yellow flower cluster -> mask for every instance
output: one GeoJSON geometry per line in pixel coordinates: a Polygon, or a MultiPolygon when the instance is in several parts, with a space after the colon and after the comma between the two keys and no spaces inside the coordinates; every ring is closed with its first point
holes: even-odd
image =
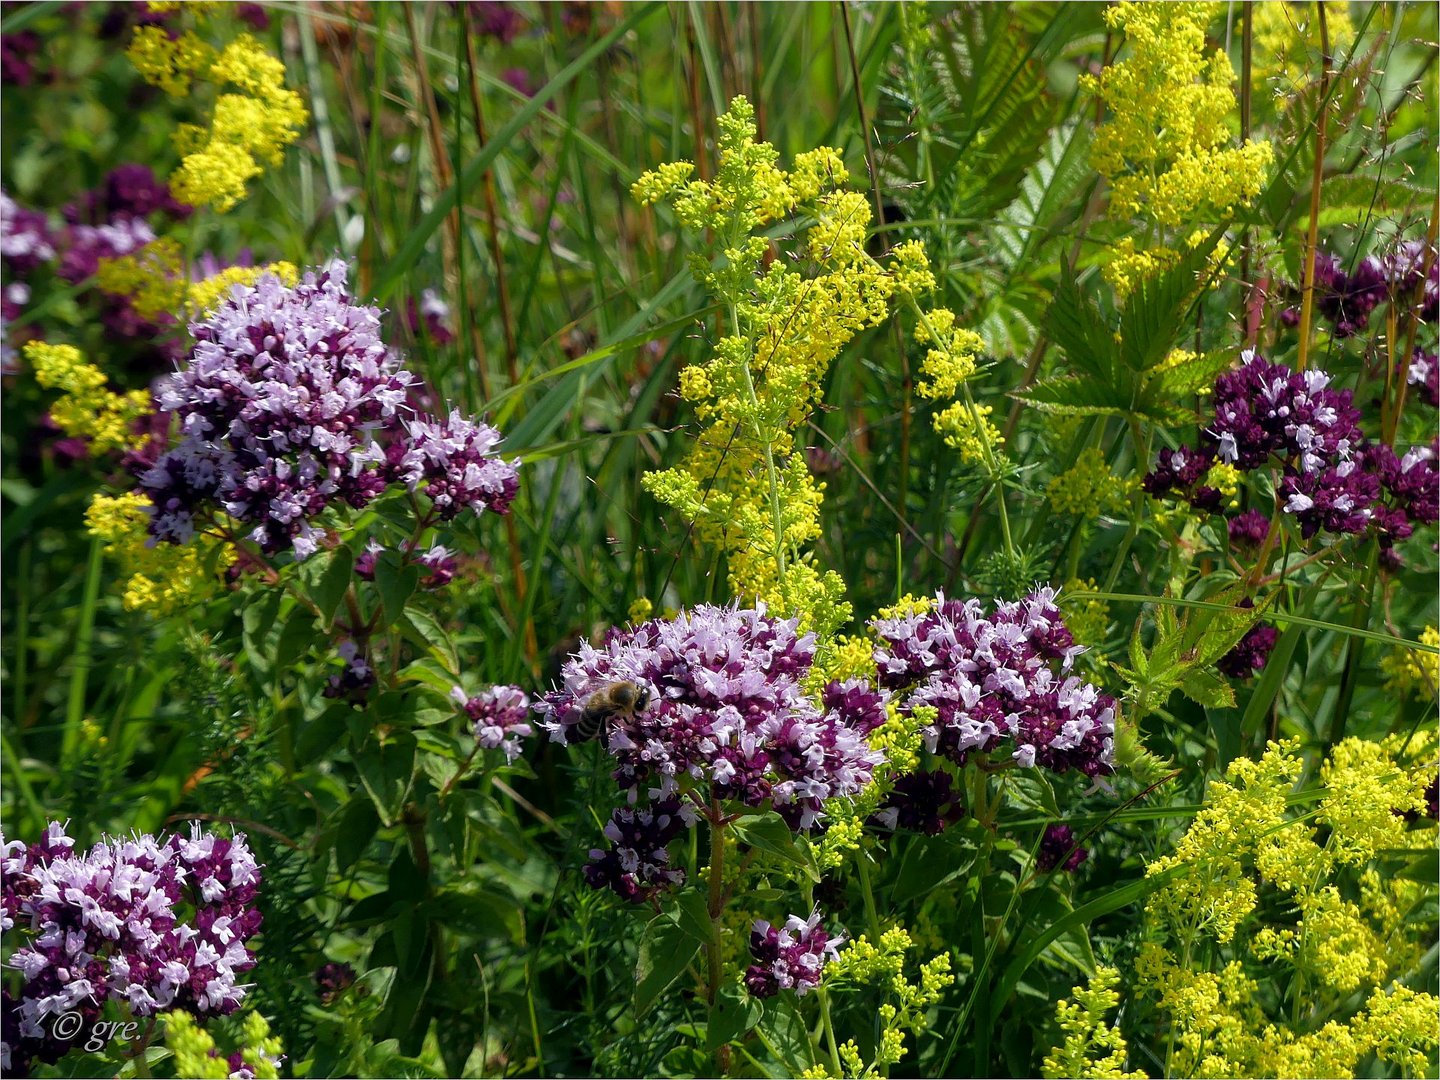
{"type": "MultiPolygon", "coordinates": [[[[900,1061],[906,1053],[904,1036],[906,1031],[918,1035],[929,1027],[929,1012],[940,1000],[945,989],[955,982],[948,953],[943,953],[920,965],[919,982],[912,982],[904,975],[905,955],[913,946],[912,938],[903,928],[895,927],[883,932],[877,944],[862,935],[843,946],[836,959],[825,967],[826,986],[880,987],[890,999],[879,1005],[880,1034],[874,1049],[874,1060],[867,1065],[857,1044],[852,1039],[838,1048],[844,1075],[856,1077],[888,1074],[890,1066],[900,1061]]],[[[805,1075],[818,1077],[831,1075],[825,1071],[813,1070],[805,1075]]]]}
{"type": "Polygon", "coordinates": [[[183,124],[174,135],[183,160],[169,182],[176,199],[194,206],[212,206],[219,212],[228,211],[244,196],[248,182],[263,173],[265,164],[279,166],[284,148],[296,140],[309,116],[299,95],[284,85],[285,65],[247,33],[217,49],[189,30],[173,40],[161,26],[138,27],[127,54],[143,78],[176,99],[190,96],[195,83],[204,82],[219,88],[234,86],[238,92],[217,93],[208,126],[183,124]]]}
{"type": "Polygon", "coordinates": [[[676,162],[642,174],[631,190],[641,204],[668,202],[682,226],[714,235],[718,258],[691,260],[697,278],[722,302],[728,313],[727,332],[708,361],[682,370],[679,389],[705,426],[683,465],[645,476],[645,489],[692,520],[697,537],[727,554],[732,592],[799,618],[824,641],[851,616],[839,576],[816,566],[804,548],[820,536],[819,514],[824,488],[811,475],[794,439],[819,400],[824,373],[843,347],[860,331],[887,319],[899,277],[908,289],[921,286],[927,273],[914,245],[906,246],[893,274],[866,254],[863,244],[872,218],[867,198],[842,188],[849,177],[837,151],[823,147],[797,156],[790,171],[779,169],[775,148],[756,139],[753,108],[738,97],[719,120],[719,161],[713,181],[694,180],[690,163],[676,162]],[[767,259],[771,242],[754,231],[802,207],[813,222],[797,242],[796,258],[767,259]]]}
{"type": "Polygon", "coordinates": [[[227,267],[199,282],[189,282],[184,269],[184,257],[178,242],[170,238],[160,238],[131,254],[99,260],[96,282],[105,293],[130,297],[131,305],[138,314],[153,321],[167,315],[188,319],[198,319],[219,304],[236,284],[253,285],[264,274],[274,274],[287,285],[295,285],[300,275],[292,263],[281,261],[257,267],[227,267]]]}
{"type": "Polygon", "coordinates": [[[1127,508],[1131,495],[1138,482],[1133,478],[1122,478],[1109,469],[1101,450],[1091,447],[1082,451],[1071,468],[1050,481],[1046,490],[1051,506],[1058,512],[1088,519],[1095,519],[1102,513],[1121,513],[1127,508]]]}
{"type": "Polygon", "coordinates": [[[1072,578],[1066,582],[1059,592],[1057,601],[1062,611],[1066,625],[1075,641],[1092,649],[1104,643],[1110,623],[1110,608],[1105,601],[1095,598],[1076,598],[1074,594],[1081,592],[1094,592],[1099,588],[1095,580],[1072,578]]]}
{"type": "Polygon", "coordinates": [[[892,701],[886,706],[887,720],[870,733],[868,740],[871,748],[885,755],[886,768],[855,797],[844,799],[836,799],[827,804],[827,830],[815,845],[817,864],[823,871],[838,868],[850,854],[861,847],[865,822],[877,811],[899,777],[913,772],[919,767],[924,728],[935,722],[937,710],[929,706],[918,706],[903,715],[892,701]]]}
{"type": "Polygon", "coordinates": [[[122,600],[127,610],[147,610],[163,617],[203,603],[222,591],[222,573],[237,560],[232,545],[202,533],[187,545],[148,544],[149,501],[139,494],[131,493],[118,496],[95,495],[86,513],[87,531],[105,542],[105,553],[119,562],[126,579],[122,600]]]}
{"type": "MultiPolygon", "coordinates": [[[[1268,141],[1232,146],[1228,117],[1235,105],[1233,68],[1222,50],[1206,53],[1205,32],[1220,6],[1212,3],[1125,2],[1106,9],[1106,24],[1125,34],[1130,54],[1107,67],[1099,77],[1082,76],[1082,84],[1101,98],[1112,117],[1096,134],[1090,157],[1097,170],[1111,181],[1111,214],[1139,217],[1161,227],[1174,229],[1201,219],[1222,219],[1260,192],[1274,152],[1268,141]]],[[[1114,261],[1106,268],[1106,277],[1121,294],[1176,260],[1176,251],[1161,244],[1142,252],[1128,238],[1117,247],[1114,261]]]]}
{"type": "Polygon", "coordinates": [[[1208,804],[1194,819],[1172,855],[1152,862],[1150,876],[1183,871],[1161,885],[1146,904],[1146,940],[1135,960],[1136,988],[1153,998],[1173,1029],[1167,1075],[1351,1076],[1360,1058],[1371,1052],[1392,1063],[1409,1065],[1440,1041],[1440,1000],[1385,986],[1387,979],[1414,966],[1424,948],[1424,927],[1405,918],[1434,887],[1398,879],[1386,882],[1372,866],[1358,875],[1359,903],[1343,872],[1365,867],[1383,851],[1406,847],[1406,814],[1424,808],[1424,790],[1433,774],[1434,736],[1406,742],[1395,735],[1381,742],[1344,739],[1321,766],[1318,807],[1311,815],[1294,812],[1290,790],[1303,769],[1293,742],[1270,745],[1258,763],[1240,758],[1210,790],[1208,804]],[[1334,1019],[1318,1030],[1302,1031],[1270,1016],[1251,970],[1291,972],[1290,996],[1302,995],[1315,1008],[1338,1012],[1352,996],[1369,988],[1369,1001],[1347,1020],[1334,1019]],[[1299,917],[1276,924],[1251,921],[1258,911],[1291,910],[1299,917]],[[1214,957],[1219,970],[1208,970],[1201,956],[1214,957]]]}
{"type": "MultiPolygon", "coordinates": [[[[180,1009],[166,1014],[164,1043],[173,1055],[176,1075],[206,1080],[223,1080],[231,1075],[227,1055],[219,1053],[213,1036],[198,1026],[192,1016],[180,1009]]],[[[259,1080],[276,1080],[283,1051],[281,1040],[271,1034],[268,1024],[260,1013],[252,1011],[246,1015],[242,1027],[240,1054],[248,1074],[259,1080]]]]}
{"type": "Polygon", "coordinates": [[[100,453],[134,448],[144,439],[135,432],[136,422],[153,411],[150,393],[146,389],[119,393],[107,389],[107,377],[97,366],[85,362],[79,350],[72,346],[33,341],[24,345],[23,354],[34,370],[37,381],[43,388],[62,390],[62,395],[50,408],[51,417],[59,428],[69,436],[89,438],[93,452],[100,453]]]}
{"type": "MultiPolygon", "coordinates": [[[[1387,677],[1385,687],[1388,692],[1403,695],[1412,695],[1423,700],[1433,700],[1440,685],[1440,653],[1407,649],[1396,649],[1381,660],[1381,668],[1387,677]]],[[[1427,626],[1420,635],[1419,642],[1432,647],[1440,647],[1440,630],[1433,626],[1427,626]]]]}
{"type": "Polygon", "coordinates": [[[996,461],[1003,455],[1004,439],[997,427],[988,419],[994,409],[988,405],[977,405],[967,400],[955,402],[935,415],[934,425],[946,444],[956,450],[962,461],[993,474],[996,461]]]}
{"type": "Polygon", "coordinates": [[[1125,1039],[1118,1029],[1107,1024],[1104,1017],[1119,1005],[1120,998],[1116,990],[1120,977],[1115,968],[1102,965],[1097,967],[1087,986],[1073,987],[1074,1002],[1060,1001],[1055,1015],[1066,1040],[1045,1057],[1041,1076],[1054,1080],[1076,1077],[1086,1077],[1098,1080],[1147,1080],[1144,1071],[1127,1072],[1124,1068],[1127,1052],[1125,1039]]]}

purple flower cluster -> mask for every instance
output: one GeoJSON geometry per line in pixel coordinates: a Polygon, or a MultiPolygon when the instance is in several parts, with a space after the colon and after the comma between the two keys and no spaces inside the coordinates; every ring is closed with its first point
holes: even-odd
{"type": "Polygon", "coordinates": [[[534,733],[528,721],[531,708],[530,697],[516,686],[497,685],[470,697],[458,686],[452,689],[451,697],[472,722],[474,738],[482,749],[502,749],[508,763],[516,760],[522,752],[521,739],[534,733]]]}
{"type": "Polygon", "coordinates": [[[42,53],[42,40],[34,30],[22,30],[15,33],[0,35],[0,84],[27,87],[37,80],[37,73],[31,60],[42,53]]]}
{"type": "Polygon", "coordinates": [[[960,793],[954,790],[954,780],[949,772],[939,769],[932,771],[923,770],[898,777],[885,801],[871,819],[872,823],[891,830],[902,829],[936,835],[965,815],[960,793]]]}
{"type": "Polygon", "coordinates": [[[363,703],[376,682],[376,675],[373,667],[359,646],[354,641],[343,641],[336,649],[345,665],[340,672],[329,677],[327,684],[322,693],[325,698],[348,700],[353,703],[363,703]]]}
{"type": "Polygon", "coordinates": [[[771,997],[783,989],[794,989],[797,995],[803,995],[820,984],[824,964],[836,958],[843,936],[832,936],[820,925],[820,916],[817,910],[806,920],[792,914],[780,930],[761,919],[753,924],[750,940],[750,952],[755,961],[745,972],[744,981],[749,992],[759,998],[771,997]]]}
{"type": "Polygon", "coordinates": [[[350,963],[330,961],[323,964],[315,971],[314,976],[317,993],[322,1003],[329,1004],[341,993],[355,983],[356,973],[354,968],[350,963]]]}
{"type": "Polygon", "coordinates": [[[149,217],[159,212],[177,220],[183,220],[193,212],[193,208],[174,199],[166,182],[158,178],[150,167],[141,163],[126,163],[110,171],[98,187],[85,193],[62,210],[68,223],[97,225],[120,220],[149,217]]]}
{"type": "Polygon", "coordinates": [[[680,885],[685,877],[683,869],[671,866],[668,845],[698,820],[693,805],[675,794],[638,807],[620,807],[613,812],[602,832],[612,845],[608,850],[591,848],[584,874],[588,884],[596,889],[609,888],[628,902],[640,902],[660,891],[680,885]]]}
{"type": "Polygon", "coordinates": [[[436,345],[447,345],[455,339],[455,334],[450,324],[450,308],[433,289],[424,289],[418,305],[414,299],[407,300],[406,310],[407,320],[410,331],[415,334],[425,333],[436,345]]]}
{"type": "MultiPolygon", "coordinates": [[[[1340,338],[1352,336],[1364,330],[1374,309],[1387,300],[1409,304],[1423,277],[1424,289],[1419,313],[1422,320],[1433,323],[1436,319],[1437,299],[1440,295],[1440,263],[1432,260],[1429,276],[1425,276],[1425,245],[1418,240],[1396,243],[1385,255],[1364,257],[1348,273],[1337,256],[1317,251],[1314,257],[1315,307],[1340,338]]],[[[1281,322],[1292,327],[1298,324],[1300,311],[1292,306],[1281,312],[1281,322]]]]}
{"type": "Polygon", "coordinates": [[[653,620],[624,632],[613,632],[600,649],[585,642],[562,668],[563,687],[547,695],[537,707],[552,738],[564,744],[591,696],[616,682],[628,681],[650,691],[648,707],[615,719],[606,744],[618,762],[616,777],[626,789],[637,790],[646,782],[657,783],[661,797],[674,793],[686,777],[712,788],[716,797],[736,800],[750,807],[777,809],[795,828],[809,828],[817,820],[823,800],[860,791],[881,759],[866,743],[863,735],[875,725],[880,695],[859,683],[826,686],[824,710],[803,692],[802,682],[815,660],[814,635],[798,635],[796,621],[768,617],[762,604],[753,609],[723,608],[705,605],[670,620],[653,620]]]}
{"type": "Polygon", "coordinates": [[[1262,544],[1269,530],[1269,520],[1262,511],[1252,509],[1238,515],[1227,522],[1227,530],[1231,542],[1244,547],[1257,548],[1262,544]]]}
{"type": "Polygon", "coordinates": [[[226,1014],[238,1007],[247,990],[236,979],[256,962],[246,943],[259,928],[260,914],[253,904],[261,874],[242,834],[229,840],[193,829],[190,836],[106,838],[82,855],[60,825],[52,822],[44,838],[32,846],[0,840],[4,874],[0,892],[0,930],[21,940],[9,955],[8,966],[20,970],[24,983],[17,999],[5,994],[4,1068],[23,1072],[29,1059],[55,1061],[69,1049],[69,1040],[56,1038],[52,1017],[78,1011],[88,1030],[109,1001],[123,1002],[133,1016],[147,1016],[172,1007],[207,1014],[226,1014]]]}
{"type": "MultiPolygon", "coordinates": [[[[1387,565],[1397,565],[1393,545],[1411,534],[1415,525],[1436,522],[1435,449],[1418,446],[1399,458],[1387,446],[1366,444],[1350,391],[1331,388],[1329,375],[1317,369],[1299,373],[1245,351],[1240,368],[1222,375],[1215,384],[1213,421],[1201,432],[1200,447],[1163,452],[1143,486],[1156,495],[1175,491],[1200,509],[1218,510],[1220,493],[1201,482],[1216,460],[1247,471],[1275,463],[1283,469],[1277,492],[1284,512],[1292,514],[1307,540],[1322,530],[1338,534],[1359,534],[1374,529],[1387,565]]],[[[1228,522],[1231,539],[1238,543],[1259,544],[1267,528],[1259,511],[1250,511],[1228,522]]]]}
{"type": "Polygon", "coordinates": [[[0,189],[0,254],[7,272],[15,274],[27,274],[42,264],[53,259],[56,253],[55,241],[44,213],[20,206],[4,191],[0,189]]]}
{"type": "Polygon", "coordinates": [[[1153,494],[1179,493],[1199,510],[1219,510],[1221,493],[1200,483],[1216,460],[1243,470],[1255,469],[1277,458],[1294,476],[1317,477],[1327,468],[1349,463],[1362,443],[1358,411],[1352,404],[1350,391],[1330,388],[1330,377],[1322,371],[1295,372],[1283,365],[1271,364],[1248,349],[1241,354],[1242,366],[1218,377],[1214,390],[1214,420],[1202,430],[1199,447],[1162,452],[1154,470],[1144,478],[1144,488],[1153,494]]]}
{"type": "Polygon", "coordinates": [[[1270,654],[1279,639],[1279,632],[1275,627],[1264,623],[1259,623],[1251,628],[1237,644],[1216,662],[1217,670],[1231,678],[1243,679],[1264,668],[1270,654]]]}
{"type": "Polygon", "coordinates": [[[1062,824],[1054,824],[1047,827],[1041,839],[1037,857],[1037,866],[1040,871],[1048,873],[1058,867],[1066,872],[1074,872],[1085,862],[1089,855],[1088,849],[1077,845],[1072,827],[1062,824]]]}
{"type": "MultiPolygon", "coordinates": [[[[618,683],[633,683],[645,707],[611,714],[603,743],[617,763],[614,775],[634,803],[643,796],[666,808],[689,789],[703,806],[713,798],[779,812],[794,829],[808,829],[817,822],[825,799],[858,793],[883,758],[869,747],[864,735],[884,718],[884,696],[860,682],[826,686],[819,704],[806,695],[802,685],[815,659],[814,635],[798,635],[796,621],[769,617],[762,604],[754,609],[702,606],[671,620],[654,620],[625,631],[613,631],[599,649],[586,642],[562,667],[562,685],[536,705],[553,740],[568,743],[593,697],[618,683]]],[[[634,875],[635,850],[664,848],[655,836],[675,836],[678,804],[664,814],[619,810],[606,833],[620,850],[611,852],[624,874],[634,875]]],[[[617,883],[610,861],[591,875],[592,882],[617,883]]],[[[661,867],[657,881],[669,881],[674,874],[648,856],[640,862],[661,867]]],[[[634,892],[632,884],[621,880],[616,891],[634,892]]]]}
{"type": "Polygon", "coordinates": [[[424,481],[436,513],[447,520],[465,509],[505,511],[517,488],[516,469],[492,453],[501,436],[493,428],[452,413],[448,420],[406,417],[408,396],[417,379],[399,366],[379,336],[379,310],[354,303],[346,290],[346,265],[338,260],[289,288],[273,275],[263,275],[254,287],[236,285],[227,301],[189,329],[196,342],[189,364],[163,382],[156,397],[162,410],[179,415],[183,440],[140,477],[140,486],[154,504],[150,532],[161,541],[186,542],[203,519],[217,508],[253,529],[248,536],[268,554],[290,550],[300,559],[316,551],[320,535],[311,522],[330,506],[364,507],[393,482],[405,483],[413,492],[424,481]]]}
{"type": "Polygon", "coordinates": [[[1054,602],[1055,590],[1043,587],[1019,602],[1000,602],[988,617],[979,601],[948,600],[939,593],[930,609],[872,621],[879,642],[874,653],[883,686],[896,690],[910,686],[902,707],[907,714],[922,706],[935,710],[935,720],[923,729],[927,749],[963,765],[973,752],[993,752],[1007,745],[1009,754],[1022,768],[1039,765],[1059,773],[1074,768],[1093,778],[1112,773],[1115,700],[1069,671],[1084,647],[1075,644],[1054,602]]]}
{"type": "Polygon", "coordinates": [[[515,467],[492,453],[502,436],[490,425],[463,417],[456,409],[446,419],[419,417],[404,421],[405,437],[392,442],[384,458],[389,474],[415,491],[424,483],[424,491],[443,520],[451,520],[467,507],[478,513],[487,508],[504,514],[514,497],[518,485],[515,467]]]}

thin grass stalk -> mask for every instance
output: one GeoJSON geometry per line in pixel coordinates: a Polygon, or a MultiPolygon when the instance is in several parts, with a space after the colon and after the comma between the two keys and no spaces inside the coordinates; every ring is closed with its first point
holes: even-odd
{"type": "MultiPolygon", "coordinates": [[[[512,317],[506,267],[499,241],[499,216],[493,170],[487,167],[481,179],[487,240],[496,276],[496,287],[506,351],[507,373],[512,386],[519,382],[516,330],[512,317]]],[[[477,146],[484,146],[488,140],[473,35],[466,30],[462,21],[462,36],[464,40],[465,58],[477,146]]]]}
{"type": "Polygon", "coordinates": [[[1305,371],[1308,360],[1314,301],[1315,262],[1318,243],[1319,210],[1326,143],[1331,60],[1328,30],[1324,2],[1316,2],[1321,38],[1322,64],[1319,98],[1320,104],[1316,119],[1315,152],[1309,204],[1309,218],[1306,241],[1303,251],[1303,286],[1297,357],[1297,370],[1305,371]]]}

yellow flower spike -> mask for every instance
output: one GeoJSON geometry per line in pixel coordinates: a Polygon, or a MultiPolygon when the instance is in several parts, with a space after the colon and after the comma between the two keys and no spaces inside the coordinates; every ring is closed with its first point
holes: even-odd
{"type": "Polygon", "coordinates": [[[163,617],[202,604],[219,594],[223,588],[222,573],[237,560],[232,545],[201,533],[189,545],[149,544],[149,500],[135,492],[118,496],[94,495],[86,514],[87,531],[105,542],[104,553],[118,562],[126,579],[122,597],[127,610],[147,610],[163,617]]]}
{"type": "Polygon", "coordinates": [[[264,171],[262,161],[273,167],[280,165],[284,149],[298,137],[309,116],[299,95],[284,86],[284,65],[247,33],[239,36],[218,51],[189,31],[172,41],[159,27],[138,27],[127,54],[144,79],[176,98],[187,95],[195,81],[238,88],[241,93],[221,93],[215,100],[208,126],[180,124],[173,137],[183,160],[170,179],[174,197],[193,206],[210,206],[225,213],[244,197],[248,183],[264,171]]]}
{"type": "MultiPolygon", "coordinates": [[[[1233,69],[1223,51],[1206,52],[1206,26],[1218,15],[1218,3],[1137,3],[1126,0],[1105,10],[1106,23],[1125,34],[1126,53],[1098,76],[1082,75],[1081,85],[1097,95],[1110,110],[1110,120],[1098,129],[1091,150],[1092,165],[1111,182],[1110,211],[1113,216],[1136,217],[1175,231],[1199,218],[1222,220],[1261,191],[1274,153],[1268,141],[1231,145],[1230,115],[1236,107],[1233,69]]],[[[1141,252],[1128,236],[1119,243],[1102,273],[1123,300],[1139,282],[1174,264],[1179,255],[1162,241],[1141,252]]]]}
{"type": "MultiPolygon", "coordinates": [[[[1391,693],[1417,697],[1422,700],[1433,699],[1440,684],[1440,653],[1420,651],[1397,647],[1381,660],[1381,669],[1387,677],[1385,688],[1391,693]]],[[[1419,636],[1420,643],[1434,647],[1440,646],[1440,630],[1433,626],[1426,626],[1419,636]]]]}
{"type": "Polygon", "coordinates": [[[142,390],[119,393],[108,390],[106,376],[98,367],[85,362],[79,350],[71,346],[32,341],[23,346],[23,355],[33,368],[38,383],[44,388],[61,390],[63,395],[51,405],[50,414],[56,425],[68,436],[89,438],[92,451],[100,454],[139,447],[145,437],[135,433],[137,421],[153,411],[150,393],[142,390]]]}

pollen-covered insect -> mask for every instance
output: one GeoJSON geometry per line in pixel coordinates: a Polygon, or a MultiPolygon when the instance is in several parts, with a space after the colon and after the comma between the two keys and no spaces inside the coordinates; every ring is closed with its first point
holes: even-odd
{"type": "Polygon", "coordinates": [[[618,719],[630,717],[644,711],[650,700],[650,690],[628,680],[621,680],[606,685],[589,696],[582,711],[580,719],[572,727],[569,734],[574,741],[588,741],[609,730],[611,724],[618,719]]]}

